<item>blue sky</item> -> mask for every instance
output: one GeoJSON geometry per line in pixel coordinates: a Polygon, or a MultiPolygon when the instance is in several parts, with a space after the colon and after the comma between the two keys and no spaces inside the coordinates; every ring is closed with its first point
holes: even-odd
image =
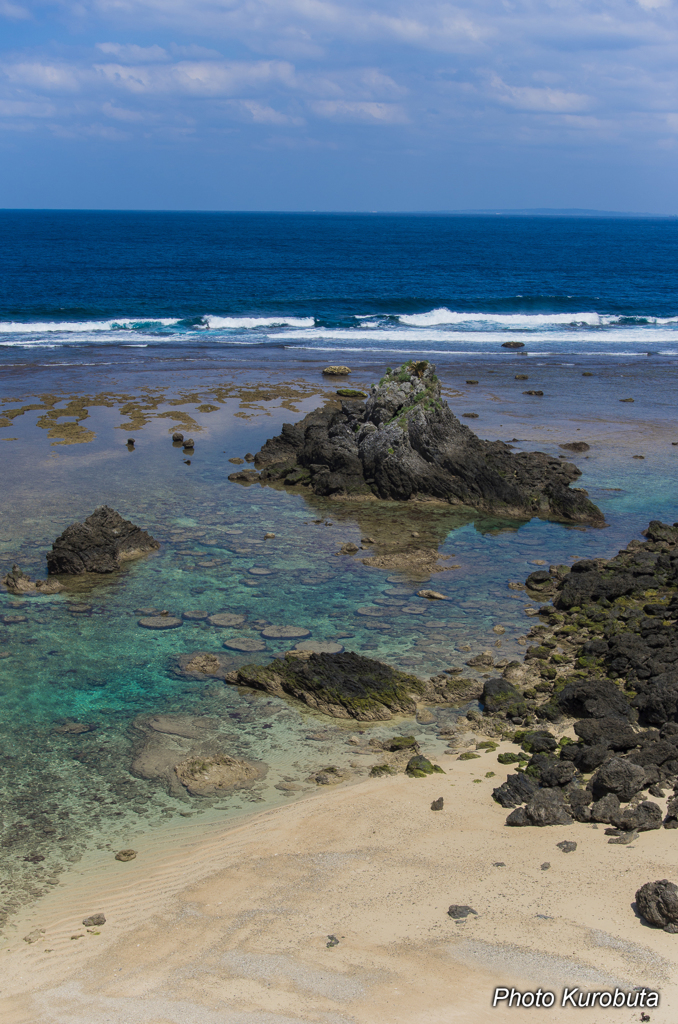
{"type": "Polygon", "coordinates": [[[0,207],[52,207],[322,210],[417,210],[556,207],[678,213],[678,0],[477,0],[473,3],[315,0],[0,0],[0,207]]]}

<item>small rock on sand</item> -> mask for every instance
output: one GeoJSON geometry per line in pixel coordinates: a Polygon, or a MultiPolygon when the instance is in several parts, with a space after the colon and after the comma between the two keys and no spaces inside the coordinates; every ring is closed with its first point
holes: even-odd
{"type": "Polygon", "coordinates": [[[130,861],[136,858],[137,854],[136,850],[129,848],[118,851],[115,855],[115,858],[117,861],[126,862],[130,861]]]}
{"type": "Polygon", "coordinates": [[[444,797],[440,797],[432,801],[431,806],[431,811],[442,811],[444,804],[444,797]]]}
{"type": "Polygon", "coordinates": [[[102,926],[106,923],[106,919],[104,913],[98,913],[85,918],[82,922],[83,926],[87,928],[94,927],[98,927],[102,926]]]}
{"type": "Polygon", "coordinates": [[[466,919],[470,915],[478,916],[476,911],[471,907],[467,905],[454,905],[454,904],[449,907],[447,914],[453,919],[458,920],[466,919]]]}

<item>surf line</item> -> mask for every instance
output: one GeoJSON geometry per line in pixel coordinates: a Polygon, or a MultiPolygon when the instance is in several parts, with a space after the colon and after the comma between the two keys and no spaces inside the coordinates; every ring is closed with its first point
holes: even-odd
{"type": "MultiPolygon", "coordinates": [[[[602,1008],[612,1007],[649,1008],[658,1007],[660,999],[659,992],[643,988],[637,988],[626,992],[621,990],[583,991],[577,987],[571,988],[565,987],[561,993],[559,1007],[570,1006],[574,1008],[590,1008],[596,1005],[602,1008]]],[[[494,991],[492,1007],[504,1004],[510,1007],[528,1008],[533,1007],[552,1008],[556,1003],[556,993],[543,989],[521,991],[515,988],[497,987],[494,991]]]]}

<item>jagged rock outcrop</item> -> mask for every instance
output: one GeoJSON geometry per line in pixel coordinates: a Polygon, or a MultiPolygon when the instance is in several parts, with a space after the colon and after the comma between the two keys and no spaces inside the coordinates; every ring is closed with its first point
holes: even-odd
{"type": "Polygon", "coordinates": [[[61,574],[76,575],[88,572],[106,574],[119,570],[122,561],[136,558],[159,548],[159,543],[149,534],[125,519],[117,512],[107,506],[100,506],[82,523],[73,523],[54,541],[52,551],[47,554],[48,574],[61,574]]]}
{"type": "Polygon", "coordinates": [[[603,515],[583,491],[568,486],[582,474],[574,465],[539,452],[514,454],[507,443],[483,441],[455,417],[443,399],[433,363],[412,361],[386,374],[365,401],[343,401],[338,409],[334,403],[311,413],[296,425],[284,424],[281,435],[268,441],[254,459],[259,476],[252,470],[232,474],[229,479],[245,483],[283,480],[287,484],[307,483],[317,495],[333,497],[372,497],[402,501],[413,499],[434,499],[515,518],[543,517],[559,521],[604,524],[603,515]]]}

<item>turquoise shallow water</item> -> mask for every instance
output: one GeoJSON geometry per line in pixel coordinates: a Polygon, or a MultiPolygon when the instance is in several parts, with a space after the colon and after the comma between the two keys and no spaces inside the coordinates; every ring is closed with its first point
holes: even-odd
{"type": "MultiPolygon", "coordinates": [[[[292,704],[193,679],[177,671],[179,656],[210,650],[239,663],[268,660],[290,648],[290,641],[268,640],[261,654],[241,655],[222,646],[235,636],[258,637],[264,624],[301,626],[316,640],[331,640],[425,676],[491,648],[498,659],[521,656],[531,602],[508,587],[508,581],[522,581],[538,562],[567,562],[579,557],[610,556],[654,518],[677,519],[675,383],[671,378],[622,366],[601,368],[584,382],[581,367],[529,365],[530,385],[514,382],[514,369],[493,375],[480,364],[439,368],[455,412],[477,411],[474,429],[486,437],[517,438],[515,446],[559,453],[558,443],[585,438],[592,450],[574,459],[583,470],[582,484],[607,515],[607,529],[570,528],[537,520],[527,523],[502,522],[439,506],[355,505],[320,500],[305,493],[229,483],[230,458],[255,450],[283,424],[316,406],[327,389],[314,362],[269,371],[264,382],[242,366],[223,368],[219,377],[199,373],[116,380],[100,372],[85,395],[81,377],[17,385],[3,408],[18,410],[2,428],[3,488],[0,504],[0,559],[7,570],[15,561],[33,575],[44,575],[44,552],[65,526],[106,502],[150,532],[162,543],[159,553],[126,566],[120,574],[49,597],[23,599],[0,593],[0,797],[3,807],[0,857],[5,915],[21,900],[36,894],[90,844],[128,846],[139,829],[158,828],[178,814],[237,814],[254,805],[269,806],[309,790],[308,773],[330,763],[364,772],[348,739],[357,726],[318,716],[292,704]],[[219,801],[168,792],[163,780],[141,778],[130,770],[142,736],[134,722],[151,714],[209,716],[226,751],[266,763],[269,773],[258,785],[219,801]],[[435,543],[457,568],[433,575],[431,584],[449,600],[429,603],[415,595],[421,585],[364,565],[357,559],[335,554],[345,542],[408,536],[413,530],[435,543]],[[140,611],[149,607],[177,614],[191,610],[244,614],[245,624],[231,631],[196,620],[162,634],[139,627],[140,611]],[[194,433],[197,446],[189,464],[167,435],[175,425],[194,433]],[[543,388],[547,402],[535,405],[521,396],[525,386],[543,388]],[[78,736],[58,731],[70,720],[93,727],[78,736]],[[137,439],[134,452],[124,445],[129,432],[137,439]],[[632,390],[634,404],[618,404],[632,390]]],[[[409,720],[370,726],[370,736],[416,731],[432,753],[441,748],[435,732],[455,711],[436,708],[436,723],[425,727],[409,720]]],[[[377,364],[355,367],[355,383],[369,384],[383,369],[377,364]]]]}

